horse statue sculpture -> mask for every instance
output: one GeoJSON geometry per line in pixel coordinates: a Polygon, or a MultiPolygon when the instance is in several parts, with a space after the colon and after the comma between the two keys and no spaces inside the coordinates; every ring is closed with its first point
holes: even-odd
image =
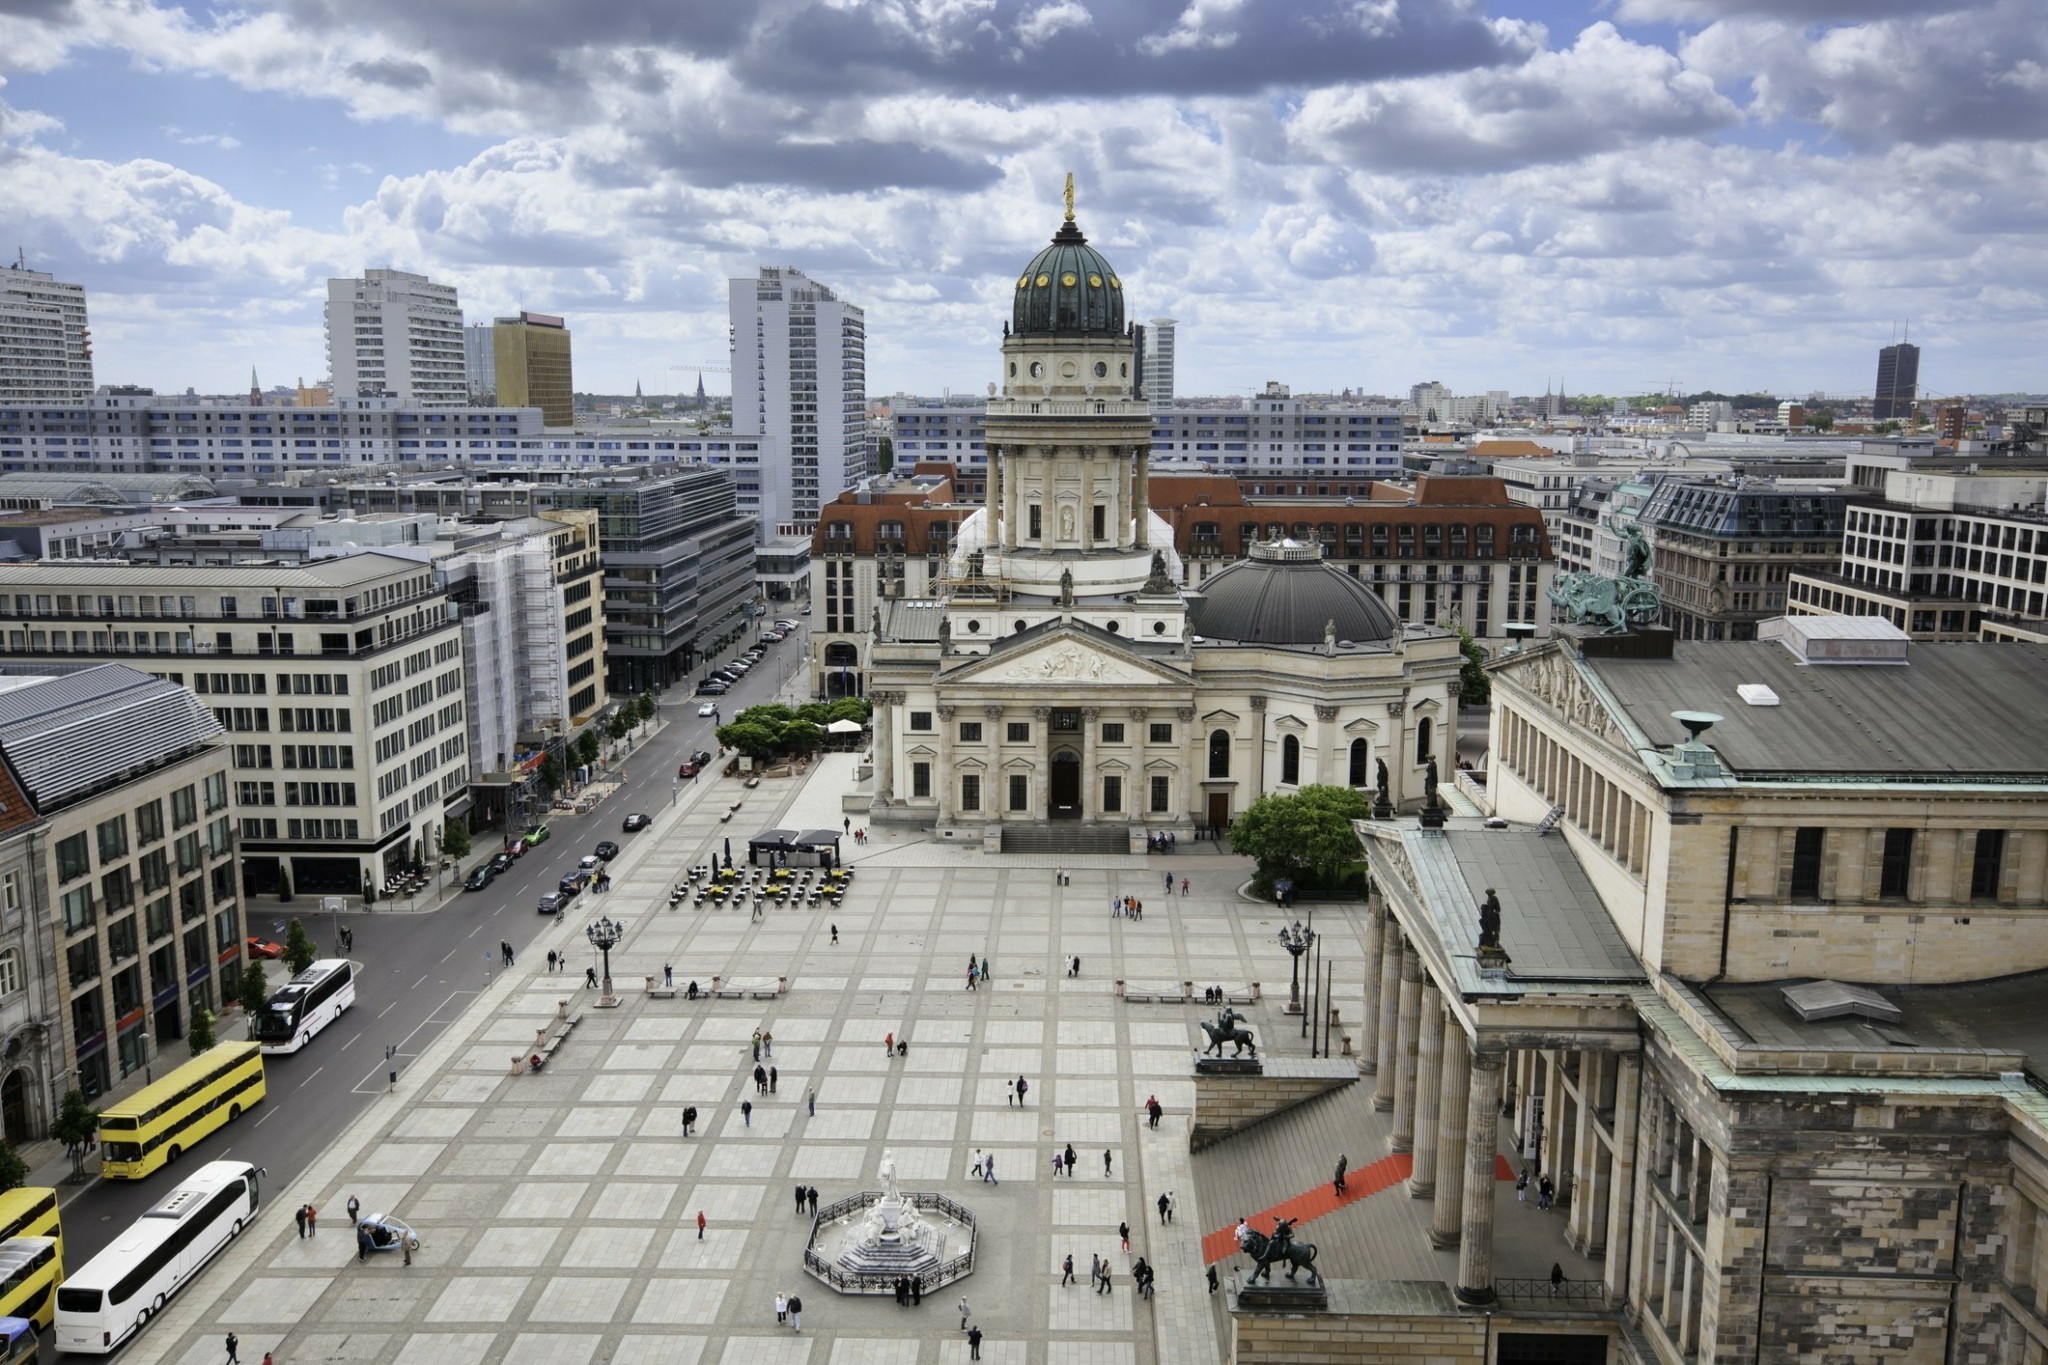
{"type": "Polygon", "coordinates": [[[1257,1282],[1262,1278],[1270,1285],[1270,1270],[1275,1263],[1285,1262],[1288,1267],[1286,1279],[1295,1280],[1297,1271],[1307,1269],[1311,1285],[1322,1285],[1320,1276],[1314,1265],[1318,1248],[1312,1243],[1294,1243],[1292,1235],[1293,1219],[1276,1219],[1274,1232],[1270,1236],[1254,1231],[1247,1231],[1243,1249],[1255,1260],[1255,1267],[1246,1284],[1257,1282]]]}
{"type": "Polygon", "coordinates": [[[1647,575],[1652,552],[1639,525],[1631,521],[1620,526],[1624,563],[1624,574],[1610,577],[1584,569],[1557,575],[1548,591],[1548,598],[1576,622],[1604,622],[1603,634],[1627,634],[1633,626],[1656,622],[1661,610],[1661,591],[1647,575]]]}
{"type": "Polygon", "coordinates": [[[1221,1058],[1223,1043],[1230,1042],[1237,1046],[1232,1056],[1242,1056],[1248,1048],[1254,1058],[1258,1054],[1251,1030],[1236,1027],[1246,1018],[1233,1009],[1226,1007],[1221,1013],[1216,1023],[1212,1024],[1205,1020],[1200,1023],[1210,1039],[1210,1045],[1205,1054],[1212,1052],[1221,1058]]]}

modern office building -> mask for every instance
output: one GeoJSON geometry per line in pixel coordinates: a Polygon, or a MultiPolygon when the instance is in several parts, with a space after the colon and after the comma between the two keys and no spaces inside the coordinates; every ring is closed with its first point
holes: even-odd
{"type": "Polygon", "coordinates": [[[52,274],[30,270],[18,262],[0,273],[0,404],[81,404],[90,398],[94,390],[91,343],[84,286],[56,280],[52,274]]]}
{"type": "Polygon", "coordinates": [[[326,312],[327,349],[335,399],[388,396],[403,405],[427,408],[459,408],[470,402],[462,313],[454,286],[436,284],[423,275],[389,269],[368,269],[361,278],[329,279],[326,312]]]}
{"type": "Polygon", "coordinates": [[[103,1093],[185,1036],[195,1011],[224,1009],[243,958],[244,927],[232,836],[230,750],[221,726],[190,691],[124,665],[76,667],[47,657],[0,671],[0,867],[0,1015],[25,982],[43,994],[37,1021],[16,1031],[7,1051],[0,1100],[10,1135],[25,1124],[42,1137],[64,1091],[76,1085],[90,1097],[103,1093]],[[19,832],[29,836],[27,867],[8,855],[19,832]]]}
{"type": "Polygon", "coordinates": [[[730,314],[733,380],[732,436],[758,444],[758,460],[736,459],[740,510],[755,518],[763,538],[784,524],[814,524],[820,508],[868,473],[871,459],[866,436],[865,316],[863,309],[840,300],[833,290],[793,269],[762,266],[758,275],[730,280],[730,314]]]}
{"type": "Polygon", "coordinates": [[[562,317],[523,311],[510,318],[497,318],[493,328],[496,403],[509,409],[538,408],[546,427],[574,426],[574,394],[571,358],[571,335],[562,317]]]}
{"type": "Polygon", "coordinates": [[[1141,328],[1142,384],[1144,396],[1158,408],[1172,405],[1175,400],[1175,368],[1177,320],[1170,317],[1157,317],[1141,328]]]}
{"type": "Polygon", "coordinates": [[[1874,420],[1904,420],[1912,417],[1918,392],[1917,379],[1920,348],[1908,342],[1900,342],[1880,349],[1872,414],[1874,420]]]}
{"type": "Polygon", "coordinates": [[[488,478],[459,474],[349,483],[323,490],[329,504],[363,513],[428,512],[441,517],[505,519],[535,516],[550,510],[589,510],[597,512],[607,686],[617,696],[683,682],[719,640],[745,630],[747,606],[755,599],[755,522],[737,510],[732,471],[699,466],[646,468],[496,471],[488,478]]]}
{"type": "Polygon", "coordinates": [[[469,405],[477,407],[493,407],[498,405],[496,394],[495,324],[465,324],[463,331],[466,381],[469,405]]]}
{"type": "Polygon", "coordinates": [[[469,763],[464,720],[465,688],[460,623],[430,564],[391,555],[364,553],[299,565],[171,566],[79,561],[0,565],[1,660],[18,663],[121,662],[191,689],[230,735],[244,879],[251,893],[274,889],[281,867],[289,867],[295,891],[350,894],[438,847],[440,825],[466,810],[469,763]]]}

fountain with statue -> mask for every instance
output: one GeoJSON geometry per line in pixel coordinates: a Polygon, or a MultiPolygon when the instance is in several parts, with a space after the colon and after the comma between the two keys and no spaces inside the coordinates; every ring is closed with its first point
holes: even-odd
{"type": "Polygon", "coordinates": [[[844,1294],[892,1294],[898,1278],[915,1277],[921,1280],[927,1294],[973,1272],[976,1224],[970,1211],[935,1192],[904,1192],[899,1190],[893,1153],[885,1150],[880,1169],[881,1191],[862,1191],[824,1206],[816,1217],[804,1260],[807,1272],[844,1294]]]}

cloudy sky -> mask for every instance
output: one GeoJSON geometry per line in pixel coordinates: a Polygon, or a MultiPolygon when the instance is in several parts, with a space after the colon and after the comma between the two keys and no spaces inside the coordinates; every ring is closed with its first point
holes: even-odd
{"type": "Polygon", "coordinates": [[[2043,0],[597,0],[254,0],[212,8],[141,0],[0,0],[0,244],[89,289],[100,380],[215,392],[324,374],[323,280],[379,264],[456,284],[472,321],[524,306],[571,318],[579,389],[677,388],[726,355],[726,279],[766,263],[795,265],[868,309],[870,392],[979,389],[989,377],[1016,270],[1056,227],[1062,173],[1077,175],[1080,224],[1121,272],[1134,315],[1180,318],[1180,391],[1230,393],[1277,377],[1303,389],[1397,392],[1428,378],[1468,390],[1641,392],[1654,388],[1868,391],[1878,348],[1908,319],[1930,393],[2048,388],[2048,7],[2043,0]]]}

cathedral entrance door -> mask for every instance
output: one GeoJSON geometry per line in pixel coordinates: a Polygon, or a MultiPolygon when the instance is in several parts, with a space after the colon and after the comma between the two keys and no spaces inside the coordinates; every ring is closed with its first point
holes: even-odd
{"type": "Polygon", "coordinates": [[[1208,823],[1211,833],[1224,830],[1230,822],[1230,798],[1228,792],[1210,792],[1208,796],[1208,823]]]}
{"type": "Polygon", "coordinates": [[[1054,755],[1051,762],[1049,790],[1049,819],[1079,819],[1081,815],[1081,770],[1078,756],[1068,750],[1054,755]]]}

